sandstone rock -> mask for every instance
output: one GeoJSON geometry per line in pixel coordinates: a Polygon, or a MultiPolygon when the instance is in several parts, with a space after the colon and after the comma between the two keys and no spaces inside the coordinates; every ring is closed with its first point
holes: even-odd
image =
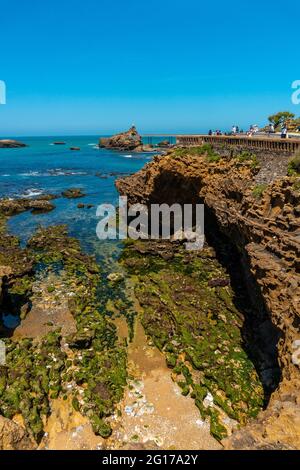
{"type": "MultiPolygon", "coordinates": [[[[300,194],[296,179],[284,176],[272,178],[259,199],[253,195],[256,184],[257,169],[249,162],[239,162],[238,158],[229,156],[211,161],[205,155],[197,154],[187,149],[183,152],[172,152],[164,157],[157,157],[137,174],[117,181],[116,185],[122,195],[128,195],[129,204],[174,203],[204,203],[207,210],[207,225],[212,219],[220,231],[237,248],[249,292],[250,306],[265,310],[273,325],[273,333],[277,339],[278,359],[282,377],[279,387],[273,394],[266,411],[261,413],[258,419],[231,437],[226,443],[226,448],[272,448],[299,448],[300,424],[300,396],[299,391],[300,369],[300,348],[296,349],[300,336],[300,277],[299,273],[300,261],[300,225],[298,209],[300,202],[300,194]]],[[[264,339],[265,345],[276,344],[267,330],[264,339]]],[[[252,321],[257,322],[262,329],[264,327],[256,316],[252,321]]]]}
{"type": "Polygon", "coordinates": [[[26,144],[13,140],[5,139],[7,140],[0,140],[0,148],[15,148],[26,147],[26,144]]]}
{"type": "Polygon", "coordinates": [[[141,137],[138,133],[135,127],[133,126],[126,132],[121,133],[113,136],[109,138],[101,138],[99,141],[99,148],[106,148],[118,150],[123,151],[142,151],[143,145],[141,137]]]}
{"type": "Polygon", "coordinates": [[[0,450],[33,450],[37,448],[36,444],[25,429],[21,426],[13,421],[0,416],[0,450]]]}
{"type": "Polygon", "coordinates": [[[86,195],[82,192],[81,188],[71,188],[62,192],[63,197],[65,197],[69,199],[74,199],[83,197],[86,195]]]}

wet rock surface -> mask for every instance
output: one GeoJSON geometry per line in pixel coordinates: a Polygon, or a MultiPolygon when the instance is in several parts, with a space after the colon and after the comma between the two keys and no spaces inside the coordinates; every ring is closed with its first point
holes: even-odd
{"type": "Polygon", "coordinates": [[[61,226],[38,230],[24,250],[20,249],[16,238],[5,235],[6,249],[11,249],[11,258],[0,259],[3,266],[5,295],[2,299],[1,308],[7,309],[16,292],[23,300],[31,303],[31,308],[21,325],[13,333],[3,329],[2,334],[6,349],[6,364],[0,370],[0,412],[6,419],[15,419],[15,415],[21,415],[25,428],[35,442],[39,443],[44,436],[45,424],[51,413],[51,403],[58,398],[71,399],[73,407],[89,420],[95,434],[107,437],[111,434],[111,427],[108,419],[123,395],[123,389],[126,384],[126,351],[123,345],[118,343],[115,327],[106,316],[99,303],[97,290],[102,281],[95,259],[82,253],[78,241],[69,237],[66,228],[61,226]],[[53,272],[52,276],[41,279],[37,282],[37,276],[41,271],[53,272]],[[44,324],[39,324],[43,317],[36,321],[34,316],[39,312],[44,315],[44,324]],[[70,331],[70,321],[65,325],[66,313],[73,319],[73,326],[70,331]],[[59,317],[59,308],[65,309],[65,314],[59,317]],[[68,301],[61,305],[62,298],[68,301]],[[19,259],[20,267],[14,260],[19,259]],[[59,275],[59,281],[53,274],[59,275]]]}
{"type": "Polygon", "coordinates": [[[99,148],[106,148],[118,150],[123,151],[143,151],[143,146],[142,139],[134,126],[133,126],[126,132],[120,133],[108,138],[101,138],[99,141],[99,148]]]}
{"type": "Polygon", "coordinates": [[[85,195],[82,190],[81,188],[71,188],[62,192],[62,196],[67,198],[70,199],[75,199],[84,197],[85,195]]]}
{"type": "Polygon", "coordinates": [[[19,142],[15,140],[3,139],[5,140],[0,140],[0,148],[15,148],[26,147],[26,144],[19,142]]]}
{"type": "Polygon", "coordinates": [[[52,211],[56,206],[51,202],[56,197],[53,195],[45,195],[37,197],[30,199],[31,198],[8,199],[0,199],[0,211],[3,215],[10,216],[18,214],[23,212],[30,211],[33,213],[41,213],[48,212],[52,211]]]}

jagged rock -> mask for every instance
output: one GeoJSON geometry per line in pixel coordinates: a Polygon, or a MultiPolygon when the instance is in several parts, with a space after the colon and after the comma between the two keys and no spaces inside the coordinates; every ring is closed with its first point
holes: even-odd
{"type": "Polygon", "coordinates": [[[18,214],[29,210],[33,213],[40,213],[52,211],[56,207],[49,201],[55,197],[48,194],[48,196],[40,197],[32,199],[27,198],[13,199],[4,199],[0,200],[0,211],[3,215],[10,216],[18,214]]]}
{"type": "Polygon", "coordinates": [[[157,144],[159,148],[160,147],[168,147],[170,146],[170,142],[168,140],[164,140],[162,141],[157,144]]]}
{"type": "Polygon", "coordinates": [[[15,148],[26,147],[27,145],[23,143],[14,140],[10,140],[6,139],[4,140],[0,140],[0,148],[15,148]]]}
{"type": "Polygon", "coordinates": [[[126,132],[121,133],[113,136],[109,138],[101,138],[99,141],[99,148],[106,148],[124,151],[143,151],[143,146],[142,139],[134,126],[133,126],[126,132]]]}
{"type": "Polygon", "coordinates": [[[63,191],[62,194],[65,197],[69,199],[74,199],[83,197],[86,195],[82,192],[81,188],[70,188],[70,189],[63,191]]]}
{"type": "Polygon", "coordinates": [[[33,450],[37,448],[36,444],[25,429],[14,421],[5,418],[0,415],[0,450],[33,450]]]}
{"type": "Polygon", "coordinates": [[[124,279],[124,275],[122,273],[118,272],[114,273],[112,273],[107,276],[107,278],[110,282],[115,283],[122,281],[124,279]]]}

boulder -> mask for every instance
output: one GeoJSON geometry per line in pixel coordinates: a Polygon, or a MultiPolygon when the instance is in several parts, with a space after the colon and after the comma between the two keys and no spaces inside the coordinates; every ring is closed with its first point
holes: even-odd
{"type": "Polygon", "coordinates": [[[0,416],[0,450],[32,450],[36,449],[37,445],[29,435],[25,428],[13,421],[0,416]]]}
{"type": "Polygon", "coordinates": [[[11,140],[7,139],[5,140],[0,140],[0,148],[17,148],[26,147],[26,144],[25,144],[21,142],[15,141],[17,140],[11,140]]]}
{"type": "Polygon", "coordinates": [[[101,138],[99,141],[99,148],[106,148],[124,151],[143,151],[143,146],[142,139],[134,125],[126,132],[121,133],[113,136],[109,138],[101,138]]]}

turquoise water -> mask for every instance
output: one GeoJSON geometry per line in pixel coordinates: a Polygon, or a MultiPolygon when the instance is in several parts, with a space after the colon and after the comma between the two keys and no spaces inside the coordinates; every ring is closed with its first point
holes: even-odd
{"type": "MultiPolygon", "coordinates": [[[[8,227],[10,232],[19,236],[23,245],[31,235],[38,225],[68,224],[70,235],[75,236],[80,240],[83,250],[98,254],[101,258],[107,247],[107,242],[100,242],[96,236],[96,226],[99,220],[96,216],[96,207],[103,203],[117,204],[118,194],[115,185],[116,178],[136,172],[152,159],[153,155],[148,153],[135,154],[128,152],[123,153],[95,148],[100,136],[66,137],[52,137],[20,138],[29,147],[17,149],[0,149],[0,197],[33,197],[42,193],[49,193],[61,196],[62,191],[72,187],[80,187],[86,196],[79,199],[68,199],[59,197],[53,201],[56,207],[54,211],[46,214],[33,215],[27,212],[13,217],[9,220],[8,227]],[[95,205],[90,209],[77,209],[78,202],[95,205]],[[70,151],[71,146],[81,147],[81,151],[70,151]],[[65,141],[66,145],[52,145],[56,141],[65,141]]],[[[110,250],[114,244],[117,251],[118,244],[110,243],[110,250]]]]}

